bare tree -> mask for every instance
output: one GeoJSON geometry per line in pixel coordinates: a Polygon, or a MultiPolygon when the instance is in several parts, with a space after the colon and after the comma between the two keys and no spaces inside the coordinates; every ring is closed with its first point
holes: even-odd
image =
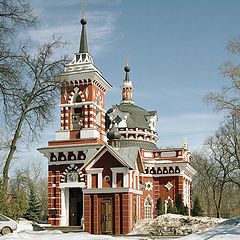
{"type": "Polygon", "coordinates": [[[199,196],[202,204],[207,215],[207,216],[211,216],[213,207],[212,204],[212,191],[210,187],[211,185],[212,180],[213,164],[208,161],[208,156],[205,154],[206,150],[204,151],[198,152],[194,152],[193,155],[193,163],[192,161],[193,167],[197,170],[197,174],[194,176],[193,183],[193,196],[199,196]]]}
{"type": "Polygon", "coordinates": [[[3,191],[7,191],[9,175],[8,175],[10,164],[13,158],[17,148],[17,144],[23,135],[27,134],[29,142],[35,139],[42,130],[52,119],[53,109],[55,108],[56,98],[58,96],[60,84],[57,77],[62,70],[66,61],[66,57],[60,58],[54,58],[54,53],[56,49],[63,46],[65,44],[59,39],[53,39],[52,41],[41,46],[35,54],[32,54],[32,47],[26,45],[22,47],[18,55],[13,59],[17,74],[13,80],[15,81],[2,90],[2,94],[5,118],[8,126],[12,133],[12,137],[9,150],[6,157],[3,170],[3,191]]]}
{"type": "MultiPolygon", "coordinates": [[[[223,150],[227,156],[226,160],[231,168],[231,170],[228,175],[232,182],[236,184],[240,187],[240,183],[239,179],[240,175],[240,65],[234,63],[230,61],[222,65],[221,72],[226,78],[230,80],[227,85],[223,87],[221,92],[219,93],[210,92],[206,97],[206,100],[214,106],[215,110],[219,111],[223,111],[225,114],[224,119],[222,124],[219,128],[217,135],[219,148],[223,150]]],[[[240,55],[240,35],[230,40],[227,46],[227,50],[231,53],[235,55],[240,55]]],[[[221,159],[215,158],[216,162],[220,164],[221,159]]]]}
{"type": "Polygon", "coordinates": [[[236,192],[236,190],[233,186],[233,184],[237,184],[239,187],[239,179],[240,175],[239,166],[239,144],[240,138],[239,123],[239,119],[233,116],[225,120],[216,133],[208,139],[204,147],[204,152],[194,154],[195,159],[193,163],[197,171],[197,175],[194,181],[194,192],[198,192],[197,194],[203,194],[207,201],[207,214],[210,215],[211,213],[212,203],[214,203],[214,208],[215,208],[217,217],[221,217],[222,207],[223,201],[229,205],[232,205],[229,198],[227,202],[223,200],[226,198],[226,193],[229,187],[236,192]]]}
{"type": "MultiPolygon", "coordinates": [[[[220,93],[212,92],[206,95],[205,99],[214,106],[217,111],[225,111],[230,114],[234,113],[235,115],[239,117],[240,115],[240,66],[237,64],[235,64],[230,61],[228,61],[221,67],[221,71],[223,75],[229,79],[230,81],[227,85],[223,87],[221,92],[220,93]]],[[[227,46],[227,50],[231,53],[236,55],[240,55],[240,36],[238,36],[229,41],[229,42],[227,46]]]]}
{"type": "Polygon", "coordinates": [[[221,209],[223,197],[223,194],[227,183],[231,182],[230,176],[234,170],[233,166],[232,165],[231,157],[227,149],[225,139],[223,134],[222,136],[222,130],[220,127],[220,130],[216,132],[216,134],[208,139],[207,146],[209,149],[209,160],[212,164],[212,169],[211,176],[208,176],[212,178],[211,184],[213,199],[217,214],[217,217],[221,217],[221,209]]]}
{"type": "Polygon", "coordinates": [[[19,39],[16,40],[17,35],[20,31],[23,28],[36,26],[37,20],[36,16],[34,16],[29,0],[0,0],[0,92],[4,90],[11,82],[15,75],[15,67],[12,59],[15,55],[15,51],[17,47],[19,47],[20,42],[19,39]]]}

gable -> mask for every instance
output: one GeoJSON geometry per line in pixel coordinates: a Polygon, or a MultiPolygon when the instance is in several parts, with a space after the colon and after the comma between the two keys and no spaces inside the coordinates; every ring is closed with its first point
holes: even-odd
{"type": "Polygon", "coordinates": [[[134,167],[133,168],[130,164],[129,166],[129,161],[125,161],[125,159],[113,148],[107,145],[104,145],[99,151],[95,153],[95,155],[90,158],[88,162],[87,162],[82,166],[81,170],[85,170],[90,169],[94,166],[98,166],[105,167],[107,163],[108,164],[110,164],[113,168],[113,164],[114,165],[122,167],[126,167],[130,169],[133,169],[134,167]],[[99,164],[98,161],[101,160],[101,161],[99,164]],[[105,153],[108,153],[106,156],[105,153]],[[104,157],[104,158],[101,157],[105,156],[104,157]]]}
{"type": "Polygon", "coordinates": [[[124,167],[124,165],[117,160],[110,152],[106,151],[98,160],[92,167],[93,168],[100,168],[104,167],[105,168],[120,167],[124,167]]]}

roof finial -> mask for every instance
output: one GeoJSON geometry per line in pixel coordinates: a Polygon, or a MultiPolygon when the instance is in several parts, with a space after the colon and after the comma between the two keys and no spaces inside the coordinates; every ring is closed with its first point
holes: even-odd
{"type": "Polygon", "coordinates": [[[86,30],[86,23],[87,25],[86,16],[86,9],[87,5],[84,1],[81,5],[82,18],[81,21],[82,26],[81,37],[80,44],[79,53],[88,53],[87,35],[86,30]]]}
{"type": "Polygon", "coordinates": [[[129,76],[130,68],[128,64],[128,55],[126,52],[125,61],[125,65],[124,69],[125,73],[125,77],[124,81],[127,82],[131,81],[130,80],[129,76]]]}

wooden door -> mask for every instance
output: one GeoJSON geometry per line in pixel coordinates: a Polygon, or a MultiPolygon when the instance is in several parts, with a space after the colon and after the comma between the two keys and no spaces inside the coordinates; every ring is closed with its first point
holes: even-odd
{"type": "Polygon", "coordinates": [[[112,203],[112,199],[103,199],[101,203],[101,216],[100,220],[101,228],[101,233],[104,234],[112,234],[113,232],[113,214],[112,203]]]}

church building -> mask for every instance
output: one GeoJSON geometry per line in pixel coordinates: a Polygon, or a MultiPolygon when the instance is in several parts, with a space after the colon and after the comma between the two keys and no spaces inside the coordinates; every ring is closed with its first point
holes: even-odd
{"type": "Polygon", "coordinates": [[[191,209],[192,178],[196,171],[191,165],[191,155],[186,144],[180,148],[159,149],[156,144],[158,137],[156,130],[157,118],[157,111],[148,111],[136,105],[133,100],[133,84],[130,77],[130,68],[127,64],[124,68],[122,88],[122,99],[120,103],[116,104],[110,109],[105,110],[105,93],[110,90],[112,86],[104,77],[102,73],[94,64],[93,59],[88,50],[86,26],[87,22],[84,16],[81,20],[82,27],[79,52],[75,54],[74,59],[67,65],[60,77],[62,82],[60,110],[60,128],[56,133],[56,139],[48,142],[48,147],[38,149],[48,160],[48,222],[54,226],[80,226],[87,232],[94,234],[110,234],[117,235],[129,233],[133,228],[135,223],[142,219],[151,219],[157,216],[156,204],[158,199],[162,199],[165,213],[168,205],[173,203],[178,193],[182,195],[184,205],[191,209]]]}

